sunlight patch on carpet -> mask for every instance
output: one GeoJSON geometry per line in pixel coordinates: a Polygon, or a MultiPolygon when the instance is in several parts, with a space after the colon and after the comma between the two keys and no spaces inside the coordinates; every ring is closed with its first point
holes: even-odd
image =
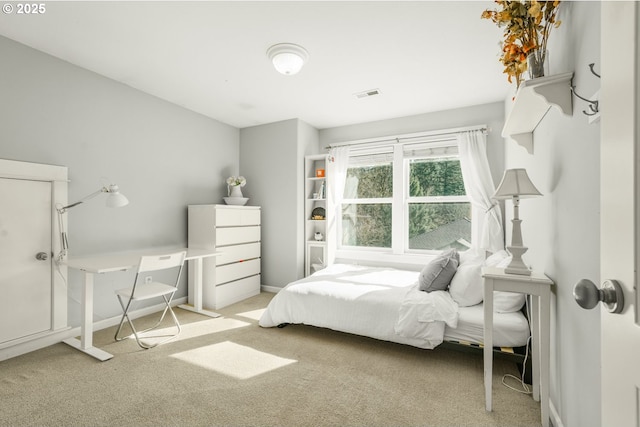
{"type": "MultiPolygon", "coordinates": [[[[217,333],[245,327],[252,324],[240,320],[228,318],[212,318],[201,321],[185,324],[181,324],[182,329],[179,335],[167,342],[175,342],[217,333]]],[[[176,333],[176,326],[170,326],[166,328],[157,328],[145,333],[139,333],[140,338],[145,342],[152,345],[164,341],[170,336],[176,333]]],[[[126,338],[135,339],[132,333],[126,338]]],[[[125,324],[124,329],[129,327],[125,324]]]]}
{"type": "Polygon", "coordinates": [[[225,375],[238,379],[248,379],[283,367],[297,362],[297,360],[283,358],[267,353],[256,350],[250,347],[240,345],[229,341],[223,342],[175,354],[170,357],[225,375]]]}

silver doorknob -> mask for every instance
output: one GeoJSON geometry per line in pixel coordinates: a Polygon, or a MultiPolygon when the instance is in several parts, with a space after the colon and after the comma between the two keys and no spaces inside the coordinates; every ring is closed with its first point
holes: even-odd
{"type": "Polygon", "coordinates": [[[591,309],[595,307],[601,301],[610,313],[621,313],[624,307],[624,294],[621,286],[617,280],[606,280],[603,284],[601,289],[598,289],[596,285],[591,281],[587,279],[582,279],[574,286],[573,293],[575,300],[582,308],[591,309]]]}
{"type": "Polygon", "coordinates": [[[38,252],[35,257],[37,260],[46,261],[48,258],[48,254],[44,252],[38,252]]]}

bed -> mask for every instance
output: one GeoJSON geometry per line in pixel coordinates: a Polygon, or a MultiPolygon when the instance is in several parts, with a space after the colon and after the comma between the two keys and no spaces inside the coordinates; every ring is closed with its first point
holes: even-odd
{"type": "MultiPolygon", "coordinates": [[[[331,265],[303,279],[292,282],[276,294],[261,317],[259,325],[263,327],[280,327],[290,324],[305,324],[431,350],[444,342],[480,345],[483,341],[483,316],[481,267],[488,265],[496,265],[506,258],[507,254],[502,251],[485,260],[474,257],[462,257],[445,289],[427,292],[420,290],[422,272],[392,268],[376,267],[339,263],[331,265]]],[[[530,333],[528,321],[521,309],[524,303],[524,295],[496,292],[494,299],[494,346],[511,348],[525,346],[530,333]]]]}

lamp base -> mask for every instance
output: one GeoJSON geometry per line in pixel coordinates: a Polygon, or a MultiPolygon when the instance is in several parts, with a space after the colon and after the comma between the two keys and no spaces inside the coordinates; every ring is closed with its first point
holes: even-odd
{"type": "Polygon", "coordinates": [[[505,269],[505,273],[509,274],[526,275],[528,276],[531,275],[531,271],[526,264],[522,261],[522,256],[528,249],[527,247],[519,246],[510,246],[506,248],[511,255],[512,255],[512,259],[508,266],[505,269]]]}

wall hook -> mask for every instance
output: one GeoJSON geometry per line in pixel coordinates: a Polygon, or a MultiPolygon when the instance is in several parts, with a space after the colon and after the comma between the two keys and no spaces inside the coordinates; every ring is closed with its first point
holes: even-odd
{"type": "MultiPolygon", "coordinates": [[[[597,116],[599,112],[599,102],[597,99],[597,92],[595,96],[596,98],[595,100],[591,100],[579,95],[576,91],[575,86],[570,86],[571,90],[574,95],[580,99],[588,103],[588,110],[583,110],[583,114],[590,116],[597,116]]],[[[594,69],[595,63],[588,64],[590,70],[592,74],[601,79],[600,73],[599,75],[594,69]]]]}
{"type": "Polygon", "coordinates": [[[575,86],[571,86],[571,90],[574,95],[580,99],[590,104],[588,106],[589,111],[583,110],[583,114],[590,116],[597,114],[599,111],[599,101],[595,100],[590,100],[586,98],[579,95],[575,90],[575,86]]]}

